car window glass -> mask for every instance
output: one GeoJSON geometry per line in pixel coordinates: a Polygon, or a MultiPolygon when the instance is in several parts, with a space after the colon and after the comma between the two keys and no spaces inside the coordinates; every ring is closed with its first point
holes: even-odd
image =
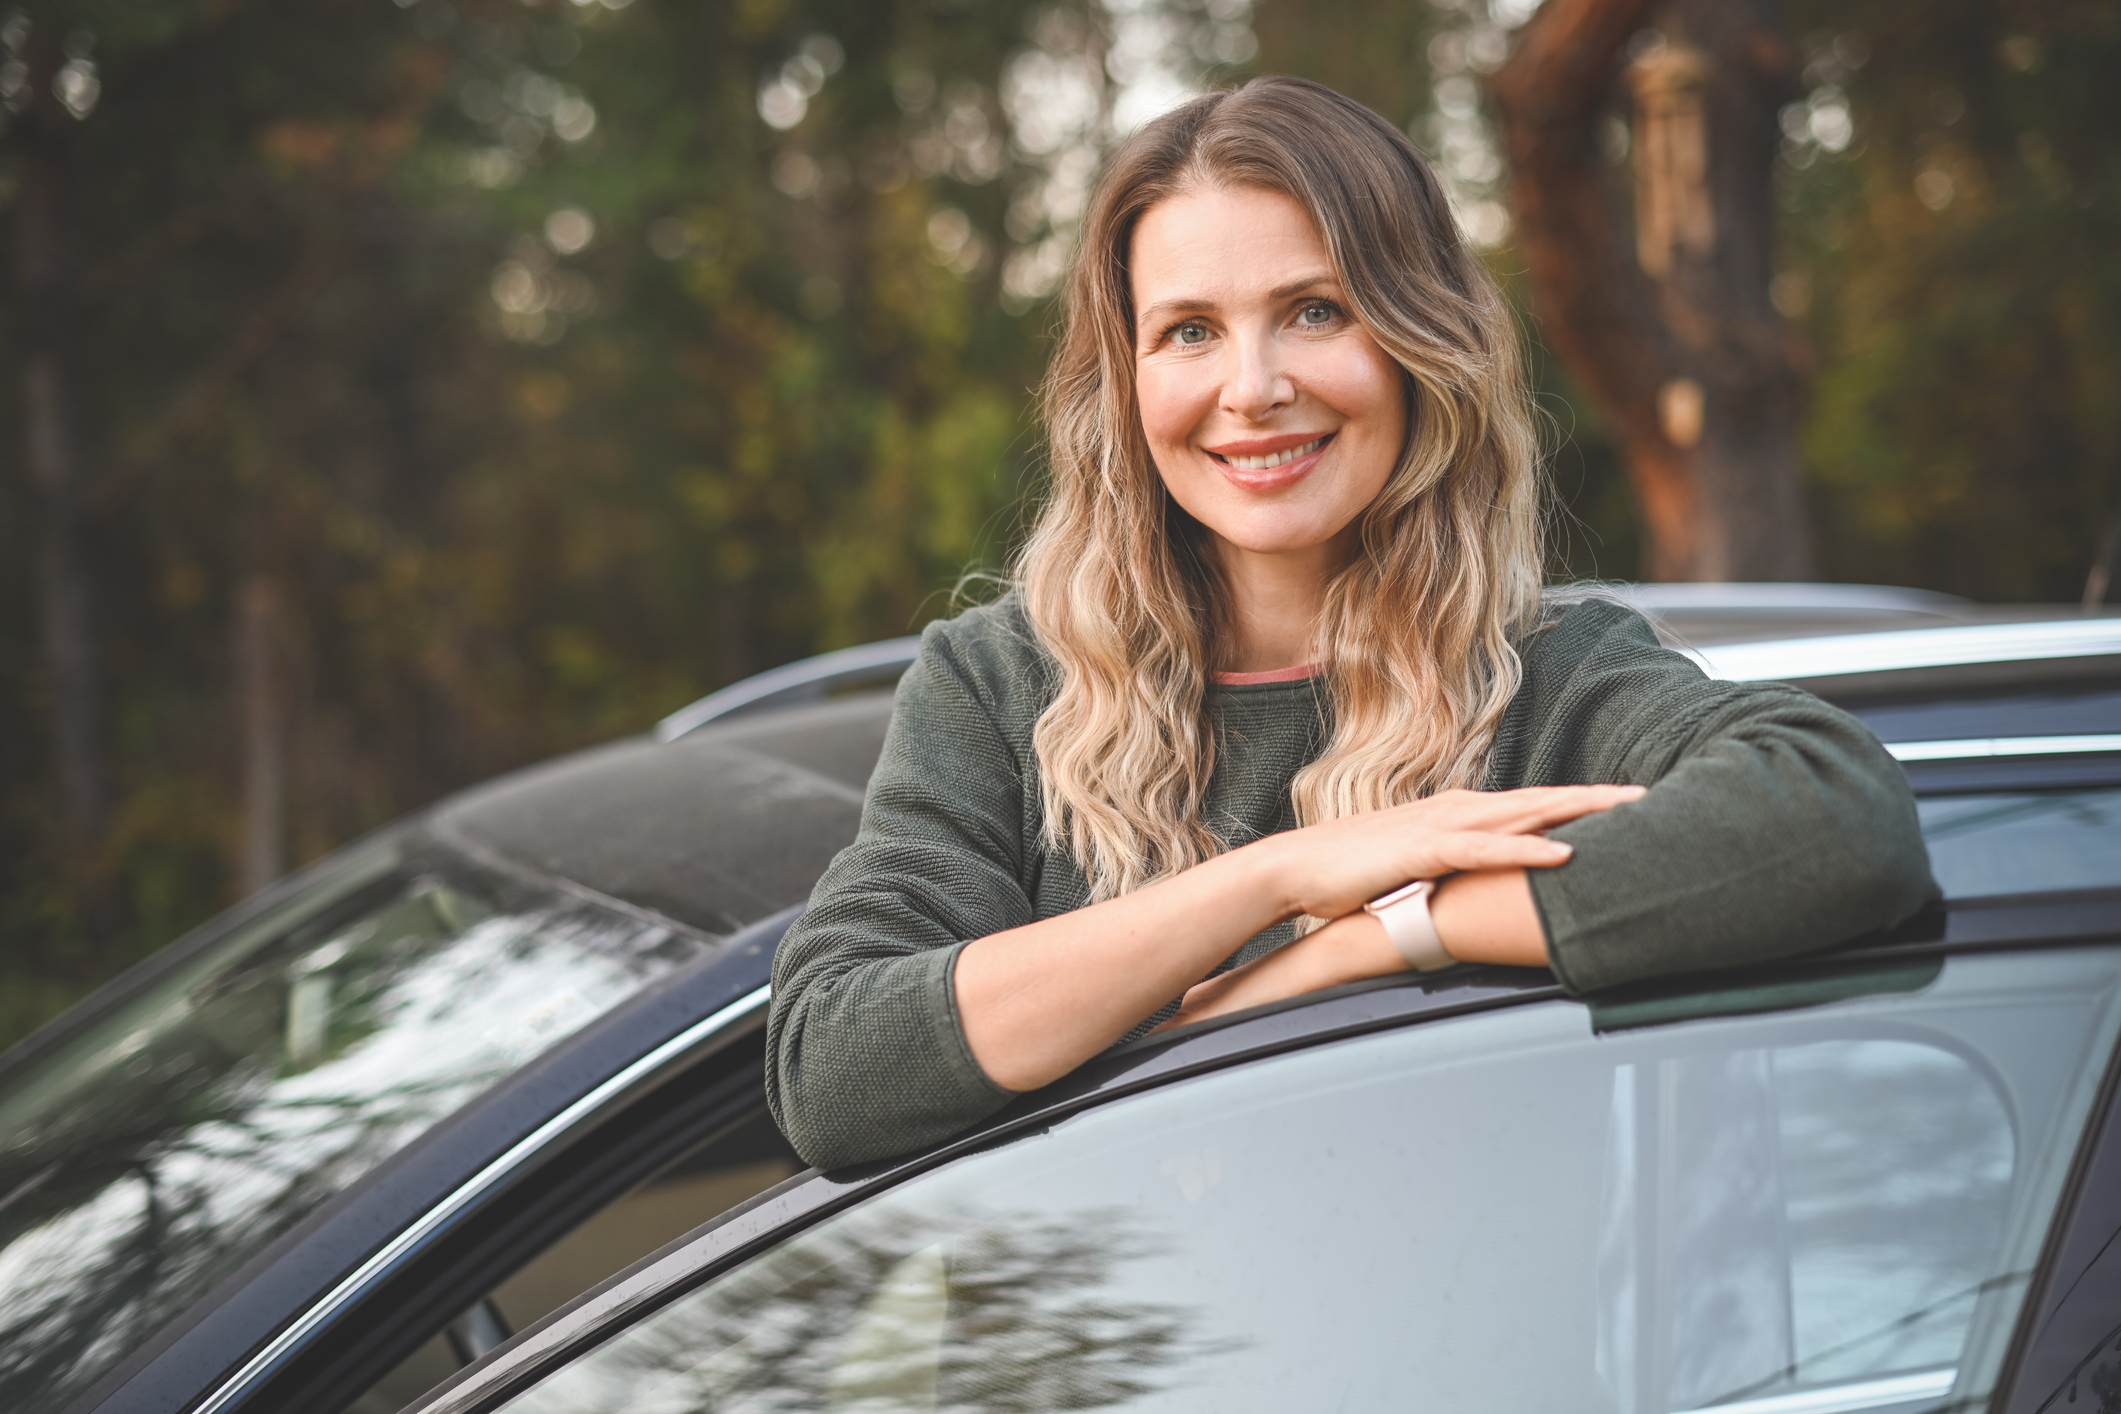
{"type": "Polygon", "coordinates": [[[603,1208],[509,1276],[470,1314],[428,1340],[348,1407],[347,1414],[394,1414],[515,1331],[522,1330],[600,1282],[736,1204],[795,1174],[804,1167],[762,1108],[729,1132],[715,1135],[603,1208]]]}
{"type": "Polygon", "coordinates": [[[2056,890],[2121,886],[2121,788],[2058,791],[1940,795],[1917,800],[1934,875],[1948,897],[1977,897],[2056,890]]]}
{"type": "Polygon", "coordinates": [[[1427,1023],[1237,1067],[1103,1106],[906,1183],[798,1234],[627,1328],[503,1406],[512,1414],[675,1414],[679,1411],[1244,1410],[1421,1408],[1532,1414],[1909,1410],[1982,1403],[2121,1017],[2121,957],[2110,951],[1952,959],[1930,984],[1769,1015],[1725,1016],[1595,1036],[1575,1004],[1553,1002],[1427,1023]]]}
{"type": "Polygon", "coordinates": [[[501,878],[450,857],[390,850],[353,856],[276,914],[216,942],[14,1076],[0,1095],[0,1408],[27,1414],[59,1409],[273,1239],[474,1095],[697,952],[702,945],[662,928],[501,878]]]}

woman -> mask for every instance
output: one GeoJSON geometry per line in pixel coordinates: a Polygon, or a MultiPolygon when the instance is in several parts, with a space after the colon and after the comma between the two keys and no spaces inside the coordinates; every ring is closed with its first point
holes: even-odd
{"type": "Polygon", "coordinates": [[[1812,949],[1899,920],[1934,891],[1901,772],[1860,723],[1793,688],[1712,683],[1616,603],[1541,608],[1535,437],[1509,310],[1458,234],[1434,175],[1403,134],[1362,107],[1312,83],[1273,77],[1198,99],[1144,128],[1113,161],[1088,209],[1063,337],[1044,389],[1052,487],[1007,598],[929,628],[900,692],[856,841],[831,865],[775,959],[768,1092],[779,1124],[806,1159],[828,1167],[906,1151],[952,1133],[1127,1036],[1389,972],[1456,961],[1549,966],[1572,991],[1812,949]]]}

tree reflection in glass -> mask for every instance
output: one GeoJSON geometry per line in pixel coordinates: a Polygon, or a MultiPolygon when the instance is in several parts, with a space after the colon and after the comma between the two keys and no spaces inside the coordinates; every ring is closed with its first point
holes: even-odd
{"type": "Polygon", "coordinates": [[[354,861],[278,914],[221,940],[14,1077],[0,1094],[0,1408],[31,1414],[61,1408],[251,1256],[472,1096],[701,948],[669,931],[524,888],[445,857],[399,858],[394,852],[354,861]]]}
{"type": "Polygon", "coordinates": [[[1157,1391],[1156,1372],[1229,1346],[1202,1342],[1189,1331],[1195,1314],[1177,1305],[1124,1299],[1115,1294],[1119,1269],[1159,1251],[1116,1207],[1034,1215],[958,1210],[943,1217],[885,1204],[808,1234],[689,1299],[681,1301],[508,1406],[511,1414],[591,1410],[630,1414],[775,1414],[827,1410],[835,1414],[931,1414],[962,1409],[1006,1413],[1107,1408],[1157,1391]]]}

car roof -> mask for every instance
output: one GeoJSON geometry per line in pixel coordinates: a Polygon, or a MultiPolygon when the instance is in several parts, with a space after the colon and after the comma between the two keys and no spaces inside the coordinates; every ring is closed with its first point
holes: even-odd
{"type": "Polygon", "coordinates": [[[428,827],[444,840],[721,937],[803,899],[834,852],[852,838],[889,715],[889,695],[868,693],[705,725],[675,741],[631,738],[521,771],[447,799],[428,814],[428,827]]]}

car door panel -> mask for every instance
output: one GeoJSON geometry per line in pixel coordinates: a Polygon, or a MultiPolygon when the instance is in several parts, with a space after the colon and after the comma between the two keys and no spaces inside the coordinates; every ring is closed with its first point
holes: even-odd
{"type": "MultiPolygon", "coordinates": [[[[1380,1030],[1339,1014],[1339,1040],[1220,1069],[1161,1058],[1177,1085],[1145,1086],[1151,1052],[1116,1058],[1102,1080],[1131,1094],[1115,1105],[1029,1104],[1003,1129],[846,1184],[821,1175],[800,1180],[526,1333],[436,1395],[421,1411],[618,1411],[659,1387],[685,1407],[977,1407],[1282,1408],[1305,1398],[1375,1408],[1419,1394],[1439,1407],[1667,1411],[1705,1407],[1932,1408],[1961,1381],[1989,1379],[2028,1275],[2017,1253],[2037,1249],[2120,1016],[2113,959],[2065,953],[1949,961],[1937,986],[1594,1036],[1580,1007],[1534,1003],[1380,1030]],[[1947,1187],[1886,1181],[1935,1151],[1947,1187]],[[1960,1252],[1930,1248],[1922,1234],[1972,1222],[1960,1252]],[[1105,1351],[1080,1370],[1039,1350],[1105,1351]],[[2088,1082],[2069,1036],[2101,1049],[2088,1082]]],[[[1245,1051],[1244,1023],[1193,1041],[1245,1051]]],[[[1324,1012],[1378,1003],[1376,992],[1321,1003],[1324,1012]]]]}

